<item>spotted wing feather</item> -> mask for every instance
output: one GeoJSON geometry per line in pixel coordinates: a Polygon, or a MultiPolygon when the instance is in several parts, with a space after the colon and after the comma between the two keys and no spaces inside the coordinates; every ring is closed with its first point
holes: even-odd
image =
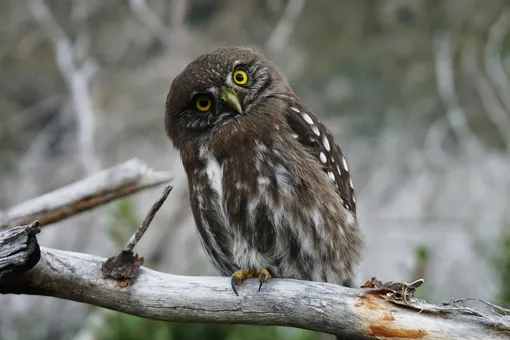
{"type": "Polygon", "coordinates": [[[356,214],[356,206],[353,186],[346,160],[339,145],[335,141],[329,129],[321,123],[313,113],[301,106],[289,106],[285,113],[287,121],[291,128],[295,134],[295,138],[318,160],[324,170],[335,184],[338,192],[342,199],[346,208],[356,214]]]}

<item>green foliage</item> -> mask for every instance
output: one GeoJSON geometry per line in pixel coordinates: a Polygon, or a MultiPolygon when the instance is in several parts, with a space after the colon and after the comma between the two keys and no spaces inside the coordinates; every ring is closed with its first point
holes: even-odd
{"type": "Polygon", "coordinates": [[[126,243],[130,237],[135,231],[138,226],[138,221],[132,201],[128,198],[117,201],[117,202],[112,205],[111,212],[109,215],[109,221],[106,229],[110,238],[118,248],[122,248],[126,243]]]}
{"type": "Polygon", "coordinates": [[[416,297],[418,298],[427,300],[431,298],[431,287],[427,280],[427,273],[428,265],[430,257],[430,249],[426,246],[422,245],[415,248],[415,258],[416,264],[411,279],[413,280],[423,278],[425,282],[416,292],[416,297]]]}
{"type": "Polygon", "coordinates": [[[164,340],[256,340],[260,339],[269,340],[315,340],[319,339],[319,334],[315,332],[281,327],[256,326],[221,324],[203,324],[181,323],[172,323],[145,319],[121,313],[114,313],[107,318],[107,327],[102,327],[96,330],[96,338],[99,340],[136,340],[141,339],[164,340]]]}
{"type": "MultiPolygon", "coordinates": [[[[510,231],[504,231],[499,238],[499,242],[493,245],[489,245],[481,240],[475,239],[473,246],[475,250],[482,258],[486,259],[493,271],[495,278],[500,282],[500,290],[497,297],[494,298],[497,299],[496,304],[506,308],[510,307],[510,231]]],[[[506,222],[507,230],[508,230],[509,222],[506,222]]]]}
{"type": "Polygon", "coordinates": [[[417,246],[416,252],[417,260],[420,261],[427,261],[429,256],[429,249],[425,246],[419,246],[418,248],[417,246]]]}

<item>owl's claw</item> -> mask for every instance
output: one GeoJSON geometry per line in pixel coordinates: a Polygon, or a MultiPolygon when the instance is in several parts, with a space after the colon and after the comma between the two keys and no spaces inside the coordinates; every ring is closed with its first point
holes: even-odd
{"type": "Polygon", "coordinates": [[[260,284],[259,287],[258,291],[260,291],[263,284],[265,282],[272,277],[271,276],[271,275],[267,269],[263,268],[264,269],[260,269],[257,275],[258,275],[258,280],[260,284]]]}
{"type": "Polygon", "coordinates": [[[237,296],[239,296],[239,295],[236,288],[236,278],[233,276],[232,275],[231,281],[231,285],[232,289],[237,296]]]}
{"type": "Polygon", "coordinates": [[[242,269],[237,271],[236,271],[232,274],[231,281],[231,285],[233,290],[236,295],[239,295],[237,291],[237,290],[236,286],[240,285],[245,279],[254,277],[257,273],[256,270],[252,269],[242,269]]]}

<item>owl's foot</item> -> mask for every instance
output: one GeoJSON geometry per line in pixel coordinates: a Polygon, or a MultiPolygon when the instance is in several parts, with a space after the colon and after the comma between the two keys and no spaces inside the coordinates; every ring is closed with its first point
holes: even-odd
{"type": "Polygon", "coordinates": [[[231,279],[231,284],[232,288],[236,295],[239,295],[237,291],[236,286],[240,285],[245,279],[251,278],[257,275],[257,271],[254,269],[243,269],[236,271],[232,274],[231,279]]]}
{"type": "Polygon", "coordinates": [[[259,291],[260,291],[263,284],[265,282],[271,278],[271,275],[267,269],[263,268],[264,269],[260,269],[257,275],[258,276],[258,280],[260,284],[259,287],[259,291]]]}

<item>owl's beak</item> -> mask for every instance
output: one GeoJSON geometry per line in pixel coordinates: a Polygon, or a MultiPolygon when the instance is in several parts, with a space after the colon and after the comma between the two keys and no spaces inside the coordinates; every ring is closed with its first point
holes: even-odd
{"type": "Polygon", "coordinates": [[[220,93],[219,97],[221,101],[229,106],[235,110],[239,113],[243,113],[242,108],[236,91],[232,88],[226,88],[228,89],[223,89],[220,93]]]}

